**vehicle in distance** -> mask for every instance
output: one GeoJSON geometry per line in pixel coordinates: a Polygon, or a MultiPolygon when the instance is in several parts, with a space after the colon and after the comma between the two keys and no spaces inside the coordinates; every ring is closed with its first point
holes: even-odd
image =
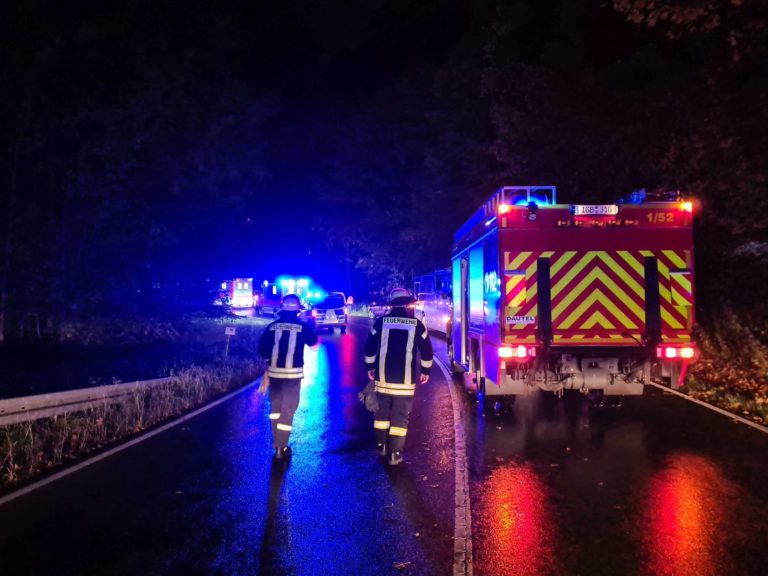
{"type": "Polygon", "coordinates": [[[430,293],[418,293],[415,305],[415,315],[417,319],[422,320],[429,330],[447,334],[449,330],[452,311],[451,310],[450,294],[430,293]]]}
{"type": "Polygon", "coordinates": [[[390,307],[386,303],[382,303],[372,302],[367,306],[368,312],[368,317],[371,319],[375,319],[384,315],[390,311],[390,307]]]}
{"type": "Polygon", "coordinates": [[[312,316],[318,331],[323,328],[329,328],[333,330],[338,327],[343,335],[346,331],[348,317],[344,298],[341,295],[331,294],[312,308],[312,316]]]}

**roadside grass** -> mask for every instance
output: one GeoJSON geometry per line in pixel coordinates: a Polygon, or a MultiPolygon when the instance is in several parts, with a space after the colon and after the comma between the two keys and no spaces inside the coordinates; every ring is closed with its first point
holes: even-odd
{"type": "Polygon", "coordinates": [[[263,319],[232,316],[211,317],[204,314],[191,314],[171,319],[130,317],[103,319],[62,325],[54,338],[22,343],[29,357],[9,364],[12,369],[4,370],[1,397],[13,397],[131,381],[169,377],[169,382],[134,393],[120,403],[103,404],[61,416],[0,427],[0,491],[4,491],[105,448],[125,441],[142,432],[184,414],[250,382],[263,372],[264,364],[257,354],[258,341],[267,321],[263,319]],[[61,357],[53,361],[44,357],[53,350],[61,357]],[[235,335],[227,337],[224,327],[235,327],[235,335]]]}
{"type": "Polygon", "coordinates": [[[711,329],[701,331],[696,340],[701,354],[700,359],[690,366],[683,391],[692,396],[764,425],[768,425],[768,347],[766,343],[766,326],[748,326],[731,312],[727,312],[711,329]]]}
{"type": "Polygon", "coordinates": [[[170,380],[162,385],[138,391],[120,403],[98,405],[86,410],[69,413],[64,415],[0,427],[0,490],[6,490],[112,445],[117,444],[173,418],[177,417],[251,381],[264,371],[263,361],[252,359],[236,358],[206,366],[192,366],[170,374],[170,380]]]}

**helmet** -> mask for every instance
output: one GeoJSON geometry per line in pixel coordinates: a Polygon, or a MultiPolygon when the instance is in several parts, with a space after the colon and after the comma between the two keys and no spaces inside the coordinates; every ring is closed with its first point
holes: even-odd
{"type": "Polygon", "coordinates": [[[406,306],[415,302],[415,298],[412,297],[407,289],[398,287],[392,290],[390,294],[390,300],[388,304],[391,306],[406,306]]]}
{"type": "Polygon", "coordinates": [[[299,297],[294,294],[289,294],[284,296],[282,300],[282,311],[300,311],[301,307],[301,303],[299,297]]]}

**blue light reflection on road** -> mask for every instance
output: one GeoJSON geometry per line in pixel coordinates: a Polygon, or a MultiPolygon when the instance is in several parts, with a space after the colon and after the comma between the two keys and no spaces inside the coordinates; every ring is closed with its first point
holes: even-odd
{"type": "Polygon", "coordinates": [[[409,517],[402,488],[412,482],[399,480],[373,454],[371,419],[357,399],[357,389],[365,377],[358,355],[342,349],[354,342],[346,335],[323,338],[319,346],[305,352],[306,363],[301,402],[295,417],[292,436],[293,458],[288,466],[276,465],[271,459],[267,402],[254,392],[242,403],[248,407],[247,414],[232,420],[232,441],[228,447],[225,488],[219,494],[209,529],[216,544],[215,560],[210,567],[214,573],[233,574],[390,574],[395,563],[406,561],[413,567],[421,567],[421,573],[435,573],[414,535],[419,529],[409,517]]]}

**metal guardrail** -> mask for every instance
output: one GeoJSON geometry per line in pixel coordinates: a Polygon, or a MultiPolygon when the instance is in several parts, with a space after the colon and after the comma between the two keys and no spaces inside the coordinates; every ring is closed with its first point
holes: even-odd
{"type": "Polygon", "coordinates": [[[57,416],[67,413],[85,410],[93,407],[121,402],[126,396],[132,395],[139,391],[169,382],[172,378],[162,378],[152,380],[138,381],[44,394],[0,400],[0,426],[32,421],[43,418],[57,416]]]}

